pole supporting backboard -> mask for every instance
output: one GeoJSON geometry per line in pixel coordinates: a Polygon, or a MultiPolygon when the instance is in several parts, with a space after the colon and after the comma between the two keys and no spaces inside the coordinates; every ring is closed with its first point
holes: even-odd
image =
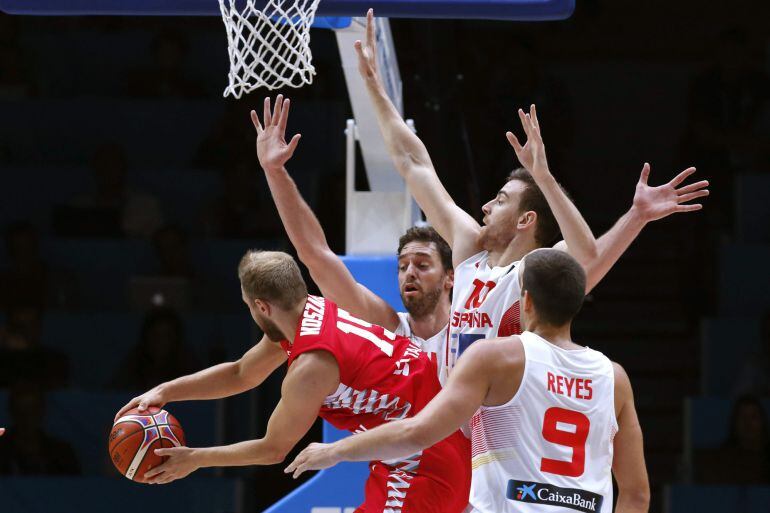
{"type": "MultiPolygon", "coordinates": [[[[400,236],[420,218],[420,212],[397,171],[388,152],[365,84],[358,70],[358,58],[354,48],[354,42],[365,38],[366,18],[354,18],[350,26],[335,31],[349,97],[355,120],[348,120],[346,130],[346,252],[350,255],[379,254],[395,254],[400,236]],[[370,191],[359,191],[355,190],[356,144],[360,149],[370,187],[370,191]]],[[[382,82],[387,93],[399,113],[403,115],[402,86],[395,49],[388,19],[376,18],[377,60],[382,82]]],[[[409,119],[408,124],[413,128],[413,123],[409,119]]]]}

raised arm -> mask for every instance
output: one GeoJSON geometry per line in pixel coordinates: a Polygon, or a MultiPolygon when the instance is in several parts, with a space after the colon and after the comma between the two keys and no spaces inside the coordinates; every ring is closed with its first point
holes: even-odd
{"type": "Polygon", "coordinates": [[[398,326],[399,320],[395,310],[384,300],[356,281],[343,262],[329,247],[323,229],[312,211],[302,197],[295,183],[285,168],[285,164],[292,156],[299,140],[300,134],[295,135],[287,145],[285,135],[290,105],[290,100],[278,95],[272,113],[269,97],[264,100],[264,128],[256,112],[251,111],[251,118],[257,132],[257,155],[264,172],[280,217],[290,239],[297,251],[300,259],[308,268],[312,278],[319,287],[323,295],[358,317],[393,330],[398,326]]]}
{"type": "Polygon", "coordinates": [[[327,395],[331,394],[339,385],[339,374],[337,362],[331,354],[323,351],[313,351],[302,355],[293,363],[283,382],[280,401],[270,418],[265,437],[225,446],[202,448],[177,447],[156,450],[156,454],[170,457],[166,462],[144,474],[152,484],[163,484],[185,477],[199,468],[210,467],[259,465],[277,464],[283,461],[288,453],[312,426],[327,395]]]}
{"type": "Polygon", "coordinates": [[[563,190],[552,175],[548,165],[535,105],[531,105],[529,113],[525,113],[520,108],[518,112],[527,139],[524,145],[520,144],[516,136],[511,132],[506,133],[509,142],[513,148],[521,164],[530,173],[545,197],[557,222],[568,248],[568,252],[578,260],[584,267],[596,258],[597,250],[596,241],[588,225],[576,207],[563,190]]]}
{"type": "MultiPolygon", "coordinates": [[[[693,167],[687,168],[667,183],[656,187],[648,186],[650,165],[645,162],[636,189],[631,209],[618,220],[614,226],[597,240],[598,256],[586,264],[587,283],[587,292],[593,289],[609,271],[649,222],[661,219],[675,213],[692,212],[702,209],[702,205],[698,203],[690,204],[682,204],[709,195],[708,181],[704,180],[692,184],[682,185],[686,179],[697,170],[693,167]]],[[[566,244],[563,242],[556,246],[566,244]]]]}
{"type": "Polygon", "coordinates": [[[343,461],[357,461],[388,460],[406,457],[445,439],[467,422],[484,402],[492,382],[495,367],[499,357],[493,341],[485,341],[472,345],[458,362],[445,387],[414,417],[385,424],[330,444],[313,443],[303,450],[284,471],[293,474],[295,478],[305,471],[325,469],[343,461]]]}
{"type": "Polygon", "coordinates": [[[287,356],[283,349],[276,343],[263,336],[262,340],[243,355],[238,361],[222,363],[200,371],[159,385],[145,393],[132,399],[117,412],[115,421],[131,409],[138,408],[141,412],[151,406],[162,407],[167,403],[176,401],[218,399],[238,394],[258,386],[276,369],[287,360],[287,356]]]}
{"type": "Polygon", "coordinates": [[[615,406],[619,429],[614,438],[614,453],[612,469],[618,486],[618,495],[615,513],[647,513],[649,507],[650,493],[647,473],[644,457],[642,433],[635,408],[632,389],[627,374],[618,364],[614,364],[615,372],[615,406]]]}
{"type": "Polygon", "coordinates": [[[426,215],[428,221],[449,244],[453,251],[453,260],[455,264],[460,263],[479,250],[476,242],[480,228],[476,221],[456,205],[438,178],[430,157],[423,143],[407,125],[389,98],[383,86],[378,72],[376,60],[376,42],[373,12],[370,8],[367,15],[366,42],[356,41],[355,46],[359,62],[359,70],[368,91],[386,145],[398,172],[404,179],[410,192],[426,215]]]}

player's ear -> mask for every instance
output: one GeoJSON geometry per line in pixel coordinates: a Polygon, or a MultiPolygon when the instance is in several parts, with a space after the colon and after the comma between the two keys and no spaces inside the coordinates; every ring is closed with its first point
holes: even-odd
{"type": "Polygon", "coordinates": [[[267,302],[261,299],[254,299],[253,301],[259,312],[268,317],[271,313],[271,305],[267,302]]]}
{"type": "Polygon", "coordinates": [[[527,313],[530,318],[533,307],[531,297],[527,290],[523,290],[521,296],[521,310],[527,313]]]}
{"type": "Polygon", "coordinates": [[[520,230],[532,229],[534,230],[537,219],[537,213],[531,210],[520,213],[517,222],[517,229],[520,230]]]}
{"type": "Polygon", "coordinates": [[[454,269],[450,269],[446,271],[445,281],[444,282],[444,286],[446,290],[450,290],[453,288],[454,284],[454,269]]]}

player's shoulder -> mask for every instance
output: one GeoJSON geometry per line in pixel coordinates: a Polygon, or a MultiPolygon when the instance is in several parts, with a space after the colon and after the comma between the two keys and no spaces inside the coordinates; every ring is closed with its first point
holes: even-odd
{"type": "Polygon", "coordinates": [[[331,352],[323,348],[319,348],[306,351],[298,355],[289,369],[292,375],[305,377],[309,378],[317,374],[329,372],[331,370],[338,370],[339,367],[336,356],[331,352]]]}
{"type": "Polygon", "coordinates": [[[616,393],[627,394],[632,394],[632,389],[630,379],[625,369],[618,363],[614,361],[611,361],[613,371],[616,393]]]}
{"type": "Polygon", "coordinates": [[[618,379],[628,381],[629,379],[627,373],[623,367],[617,362],[610,360],[612,366],[613,372],[617,382],[618,379]]]}
{"type": "Polygon", "coordinates": [[[523,344],[520,336],[514,335],[515,336],[502,337],[480,340],[471,345],[463,354],[463,358],[472,358],[484,363],[486,368],[492,368],[507,367],[519,365],[523,365],[526,358],[523,344]]]}

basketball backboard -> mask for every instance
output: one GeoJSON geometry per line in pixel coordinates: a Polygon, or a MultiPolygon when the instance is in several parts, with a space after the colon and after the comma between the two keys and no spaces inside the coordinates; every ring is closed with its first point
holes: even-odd
{"type": "MultiPolygon", "coordinates": [[[[440,18],[518,20],[523,21],[554,20],[569,18],[574,9],[574,0],[368,0],[321,0],[317,15],[323,17],[348,16],[364,16],[368,8],[373,8],[378,16],[397,18],[440,18]]],[[[217,0],[0,0],[0,10],[10,14],[48,15],[221,15],[217,0]]]]}

